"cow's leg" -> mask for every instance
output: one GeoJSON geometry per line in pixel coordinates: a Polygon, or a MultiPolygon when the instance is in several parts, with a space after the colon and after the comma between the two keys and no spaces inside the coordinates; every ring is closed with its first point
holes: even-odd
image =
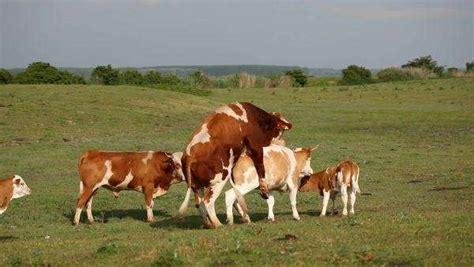
{"type": "Polygon", "coordinates": [[[222,226],[222,225],[218,218],[217,217],[215,210],[215,202],[218,197],[220,194],[227,180],[226,178],[224,181],[218,181],[214,184],[209,187],[209,193],[210,197],[204,199],[204,200],[209,217],[211,221],[211,222],[215,228],[222,226]]]}
{"type": "Polygon", "coordinates": [[[351,207],[350,212],[351,214],[355,214],[355,210],[354,208],[356,200],[356,190],[353,186],[351,189],[351,193],[350,197],[351,207]]]}
{"type": "Polygon", "coordinates": [[[273,211],[273,209],[275,201],[274,196],[270,194],[268,197],[267,201],[268,209],[268,215],[267,219],[271,221],[275,221],[275,217],[273,211]]]}
{"type": "Polygon", "coordinates": [[[348,198],[347,191],[347,187],[344,183],[342,186],[341,184],[341,190],[340,188],[342,203],[343,201],[343,214],[344,216],[348,214],[347,207],[348,198]]]}
{"type": "Polygon", "coordinates": [[[80,217],[83,209],[86,204],[89,200],[93,193],[93,188],[89,187],[82,187],[82,184],[81,186],[80,194],[79,196],[76,207],[76,210],[73,222],[76,225],[78,225],[80,221],[80,217]]]}
{"type": "Polygon", "coordinates": [[[296,187],[290,187],[289,190],[289,195],[291,206],[293,217],[296,220],[300,220],[300,217],[298,213],[296,205],[297,201],[296,199],[298,190],[296,187]]]}
{"type": "Polygon", "coordinates": [[[326,214],[327,206],[329,201],[330,195],[330,191],[325,191],[323,188],[323,206],[320,216],[325,216],[326,214]]]}
{"type": "Polygon", "coordinates": [[[337,213],[336,200],[336,198],[337,194],[333,191],[332,190],[330,196],[332,203],[332,213],[333,215],[337,213]]]}
{"type": "Polygon", "coordinates": [[[252,160],[256,169],[259,179],[259,187],[261,196],[265,199],[268,199],[269,195],[269,190],[265,180],[264,181],[265,175],[265,171],[263,161],[263,149],[260,147],[254,146],[250,143],[249,142],[250,157],[252,160]]]}
{"type": "Polygon", "coordinates": [[[97,192],[97,190],[95,190],[91,196],[88,202],[87,203],[87,210],[86,208],[87,213],[87,217],[90,224],[93,224],[94,222],[94,218],[92,212],[92,205],[93,199],[97,192]]]}
{"type": "Polygon", "coordinates": [[[145,198],[145,203],[147,214],[147,222],[152,222],[154,221],[153,210],[154,203],[153,198],[153,194],[154,190],[153,187],[147,187],[143,189],[143,190],[145,198]]]}
{"type": "Polygon", "coordinates": [[[206,227],[211,228],[212,228],[212,225],[209,219],[208,213],[204,202],[204,189],[203,188],[199,189],[195,195],[195,202],[197,197],[199,211],[202,217],[204,223],[206,227]]]}
{"type": "MultiPolygon", "coordinates": [[[[233,214],[232,207],[236,202],[236,197],[235,193],[233,189],[230,189],[225,192],[226,214],[227,218],[227,223],[230,225],[232,225],[234,221],[233,218],[233,214]]],[[[237,205],[235,205],[236,207],[237,209],[237,205]]]]}
{"type": "MultiPolygon", "coordinates": [[[[249,215],[244,213],[242,208],[236,200],[236,195],[234,189],[229,189],[231,190],[226,191],[226,203],[227,221],[231,224],[229,219],[231,218],[232,222],[233,222],[232,205],[232,203],[239,213],[241,217],[245,223],[250,223],[251,221],[249,215]]],[[[258,182],[256,179],[255,182],[249,183],[245,183],[241,185],[236,185],[236,189],[240,192],[242,196],[253,190],[259,186],[258,182]]]]}

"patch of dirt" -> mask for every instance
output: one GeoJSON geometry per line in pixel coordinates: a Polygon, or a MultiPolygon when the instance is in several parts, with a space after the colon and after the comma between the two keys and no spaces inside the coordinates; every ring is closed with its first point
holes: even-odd
{"type": "Polygon", "coordinates": [[[372,193],[368,192],[364,192],[360,194],[364,196],[369,196],[374,195],[372,193]]]}
{"type": "Polygon", "coordinates": [[[420,183],[436,179],[437,177],[433,174],[423,174],[421,175],[415,175],[415,179],[409,181],[406,183],[420,183]]]}
{"type": "Polygon", "coordinates": [[[285,236],[281,238],[277,238],[276,240],[281,241],[292,241],[297,240],[297,237],[294,235],[290,234],[286,234],[285,236]]]}
{"type": "Polygon", "coordinates": [[[437,186],[432,189],[428,191],[442,191],[455,190],[459,190],[468,188],[468,186],[455,186],[451,187],[445,186],[437,186]]]}

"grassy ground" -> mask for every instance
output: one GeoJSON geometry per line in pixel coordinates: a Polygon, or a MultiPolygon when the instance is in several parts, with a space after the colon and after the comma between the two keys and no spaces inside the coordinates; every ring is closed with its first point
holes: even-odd
{"type": "MultiPolygon", "coordinates": [[[[379,265],[474,265],[473,211],[474,133],[474,78],[379,84],[356,87],[325,87],[298,89],[274,89],[214,90],[210,96],[203,97],[145,88],[130,87],[9,85],[0,87],[0,176],[16,173],[23,176],[33,191],[33,195],[12,201],[8,211],[0,217],[0,265],[51,264],[55,265],[168,264],[228,265],[287,264],[310,265],[373,263],[379,265]],[[94,201],[94,214],[99,222],[91,226],[85,223],[76,228],[70,225],[78,189],[77,160],[82,151],[90,148],[113,150],[162,150],[171,152],[182,150],[191,133],[205,114],[222,104],[234,101],[251,101],[269,111],[280,111],[295,127],[285,135],[287,143],[298,146],[321,145],[312,162],[313,169],[318,170],[348,158],[357,161],[361,166],[360,188],[368,195],[359,195],[356,207],[356,215],[345,218],[338,216],[319,218],[321,203],[320,197],[309,193],[298,195],[298,206],[302,220],[298,222],[292,220],[287,194],[276,193],[276,223],[266,222],[266,204],[256,193],[248,194],[247,199],[254,224],[227,226],[214,230],[201,229],[201,220],[193,207],[186,218],[178,221],[173,219],[186,191],[184,184],[174,185],[169,193],[155,201],[155,223],[147,224],[142,195],[125,191],[117,201],[107,190],[100,191],[94,201]]],[[[217,208],[220,219],[224,221],[224,198],[220,196],[217,208]]]]}

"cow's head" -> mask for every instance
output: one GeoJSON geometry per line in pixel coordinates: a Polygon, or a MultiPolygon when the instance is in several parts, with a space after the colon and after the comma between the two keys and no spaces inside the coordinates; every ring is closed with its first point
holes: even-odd
{"type": "Polygon", "coordinates": [[[336,188],[337,182],[337,175],[339,171],[339,168],[337,167],[328,167],[325,172],[325,174],[328,178],[331,188],[336,188]]]}
{"type": "Polygon", "coordinates": [[[295,154],[297,169],[301,170],[300,171],[300,177],[302,177],[310,175],[314,172],[313,171],[311,167],[311,155],[313,151],[317,149],[319,146],[314,147],[298,148],[294,150],[295,154]]]}
{"type": "Polygon", "coordinates": [[[277,128],[281,130],[288,130],[292,128],[292,124],[281,115],[280,113],[276,112],[270,112],[270,113],[274,118],[274,120],[276,123],[277,128]]]}
{"type": "Polygon", "coordinates": [[[28,195],[30,195],[32,191],[31,190],[24,181],[23,178],[18,175],[15,175],[13,178],[13,193],[12,197],[13,199],[22,197],[28,195]]]}
{"type": "Polygon", "coordinates": [[[285,142],[282,137],[285,130],[288,130],[292,128],[292,124],[287,121],[280,113],[275,112],[270,112],[269,114],[271,115],[275,126],[274,131],[271,142],[273,144],[285,146],[285,142]]]}

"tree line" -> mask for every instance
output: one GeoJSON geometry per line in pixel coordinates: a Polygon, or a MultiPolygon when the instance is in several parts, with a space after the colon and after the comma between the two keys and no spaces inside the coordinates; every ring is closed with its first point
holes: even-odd
{"type": "MultiPolygon", "coordinates": [[[[19,84],[88,84],[111,85],[129,85],[155,87],[168,90],[189,91],[200,94],[207,94],[205,89],[212,88],[281,87],[303,87],[308,85],[309,79],[303,68],[298,68],[287,70],[278,75],[261,76],[245,73],[238,73],[221,77],[211,77],[201,71],[196,71],[190,75],[182,77],[175,74],[163,74],[154,70],[143,73],[133,69],[125,70],[120,70],[109,65],[98,66],[93,69],[90,79],[86,79],[80,76],[59,69],[46,62],[32,62],[23,72],[13,75],[5,69],[0,69],[0,84],[14,83],[19,84]]],[[[370,70],[362,66],[350,65],[342,71],[342,77],[337,83],[343,85],[352,85],[372,83],[377,82],[398,81],[444,77],[458,77],[467,74],[474,74],[474,61],[467,62],[465,72],[461,71],[456,68],[447,68],[439,65],[430,55],[416,58],[399,67],[393,67],[382,69],[374,77],[370,70]]]]}

